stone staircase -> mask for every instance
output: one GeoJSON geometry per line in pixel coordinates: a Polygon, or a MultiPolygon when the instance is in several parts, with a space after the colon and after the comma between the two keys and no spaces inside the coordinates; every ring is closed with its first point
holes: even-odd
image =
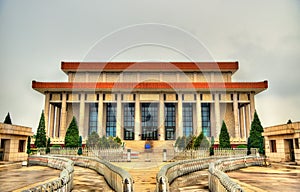
{"type": "Polygon", "coordinates": [[[132,154],[134,154],[134,158],[130,159],[133,161],[147,161],[162,162],[163,160],[163,149],[167,149],[168,150],[173,151],[173,146],[175,141],[151,141],[151,144],[152,146],[150,150],[145,150],[145,145],[146,141],[126,141],[125,146],[126,150],[129,149],[131,149],[132,154]],[[137,158],[136,156],[137,154],[137,158]]]}
{"type": "MultiPolygon", "coordinates": [[[[164,149],[173,149],[173,144],[174,146],[175,141],[157,141],[155,140],[150,142],[152,142],[152,150],[160,150],[162,151],[164,149]]],[[[125,144],[125,148],[127,149],[131,149],[133,151],[137,151],[141,152],[144,151],[145,147],[145,142],[147,141],[126,141],[125,144]]]]}

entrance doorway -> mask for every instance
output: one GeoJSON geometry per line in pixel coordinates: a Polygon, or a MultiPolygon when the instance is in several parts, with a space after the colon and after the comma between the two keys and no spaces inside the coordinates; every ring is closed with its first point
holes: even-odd
{"type": "Polygon", "coordinates": [[[293,162],[295,161],[295,157],[294,146],[293,139],[286,139],[285,142],[285,149],[287,149],[286,155],[290,158],[288,160],[293,162]]]}
{"type": "Polygon", "coordinates": [[[1,139],[0,148],[0,161],[2,161],[6,160],[7,156],[6,158],[4,157],[5,153],[6,145],[9,146],[9,144],[10,140],[8,139],[1,139]]]}
{"type": "Polygon", "coordinates": [[[142,116],[141,114],[142,132],[142,140],[157,140],[158,138],[158,129],[157,131],[158,125],[158,104],[156,103],[142,103],[141,106],[142,116]]]}

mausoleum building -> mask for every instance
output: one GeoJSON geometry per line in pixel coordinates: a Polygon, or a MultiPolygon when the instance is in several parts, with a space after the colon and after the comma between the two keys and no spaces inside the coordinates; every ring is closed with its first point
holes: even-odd
{"type": "Polygon", "coordinates": [[[84,139],[95,130],[100,136],[117,136],[124,140],[174,140],[180,136],[198,135],[202,131],[208,137],[218,137],[223,119],[226,124],[231,138],[244,139],[249,136],[250,126],[255,109],[255,95],[267,89],[268,81],[254,82],[232,82],[232,75],[239,69],[238,62],[106,62],[61,62],[61,69],[68,77],[68,82],[42,82],[32,81],[32,88],[45,96],[45,104],[44,109],[47,135],[51,137],[52,141],[63,142],[67,128],[74,115],[77,119],[80,134],[84,139]]]}

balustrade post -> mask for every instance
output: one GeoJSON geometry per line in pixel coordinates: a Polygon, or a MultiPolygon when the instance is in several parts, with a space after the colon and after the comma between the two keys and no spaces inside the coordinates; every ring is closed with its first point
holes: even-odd
{"type": "Polygon", "coordinates": [[[127,162],[131,162],[131,149],[127,149],[127,162]]]}
{"type": "Polygon", "coordinates": [[[163,149],[163,162],[166,162],[167,160],[167,149],[163,149]]]}

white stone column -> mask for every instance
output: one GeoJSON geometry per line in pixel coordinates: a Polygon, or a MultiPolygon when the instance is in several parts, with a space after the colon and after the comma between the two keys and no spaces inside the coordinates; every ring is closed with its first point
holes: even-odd
{"type": "Polygon", "coordinates": [[[139,136],[141,133],[141,123],[140,108],[140,96],[137,92],[135,95],[135,132],[134,130],[135,134],[135,140],[141,140],[141,137],[139,136]]]}
{"type": "Polygon", "coordinates": [[[58,107],[56,107],[56,115],[55,113],[56,119],[55,134],[55,138],[59,138],[60,136],[60,123],[61,113],[61,109],[58,107]]]}
{"type": "Polygon", "coordinates": [[[255,102],[254,95],[255,95],[252,91],[250,94],[250,110],[251,116],[249,117],[251,117],[250,121],[252,122],[254,118],[255,108],[255,102]]]}
{"type": "Polygon", "coordinates": [[[242,134],[240,134],[242,138],[245,138],[245,128],[244,124],[245,126],[244,111],[244,107],[240,107],[239,110],[240,115],[239,113],[240,121],[240,133],[242,134]]]}
{"type": "Polygon", "coordinates": [[[106,135],[105,130],[103,126],[103,93],[99,93],[98,109],[98,133],[100,137],[101,139],[101,137],[106,135]]]}
{"type": "Polygon", "coordinates": [[[234,93],[233,96],[233,105],[234,121],[234,126],[235,134],[235,138],[240,138],[239,122],[238,106],[237,93],[234,93]]]}
{"type": "Polygon", "coordinates": [[[251,123],[250,122],[250,115],[249,113],[250,107],[248,103],[245,107],[245,123],[246,121],[245,126],[245,138],[247,138],[249,136],[251,123]]]}
{"type": "Polygon", "coordinates": [[[182,113],[183,108],[182,105],[182,93],[178,93],[178,100],[177,111],[177,115],[178,119],[177,124],[176,137],[182,137],[183,135],[183,128],[182,113]]]}
{"type": "Polygon", "coordinates": [[[52,138],[54,138],[55,133],[54,132],[54,123],[55,111],[55,107],[54,105],[50,105],[50,117],[49,122],[50,120],[49,127],[49,136],[52,138]]]}
{"type": "Polygon", "coordinates": [[[215,101],[214,105],[215,109],[215,114],[216,130],[216,137],[219,137],[221,127],[220,118],[220,107],[219,94],[215,94],[215,101]]]}
{"type": "Polygon", "coordinates": [[[202,118],[201,103],[200,93],[197,93],[196,98],[196,123],[197,121],[196,125],[197,123],[196,131],[196,135],[199,135],[202,131],[202,118]]]}
{"type": "Polygon", "coordinates": [[[45,93],[45,98],[44,111],[45,127],[46,135],[48,136],[50,135],[49,128],[49,116],[50,100],[50,93],[46,92],[45,93]]]}
{"type": "Polygon", "coordinates": [[[121,95],[122,94],[118,93],[117,96],[116,117],[116,136],[117,136],[122,139],[123,138],[122,135],[122,110],[121,95]]]}
{"type": "Polygon", "coordinates": [[[62,93],[62,101],[61,114],[60,129],[60,138],[62,138],[62,140],[65,136],[67,127],[66,126],[67,109],[66,97],[66,93],[64,93],[66,92],[62,93]]]}
{"type": "Polygon", "coordinates": [[[159,132],[160,136],[159,140],[165,140],[165,129],[164,122],[165,118],[164,109],[164,94],[161,93],[159,97],[159,127],[158,127],[159,129],[158,134],[159,132]]]}
{"type": "Polygon", "coordinates": [[[85,138],[84,121],[85,117],[85,94],[83,93],[81,93],[80,97],[79,118],[79,135],[83,136],[81,137],[84,138],[85,138]]]}

